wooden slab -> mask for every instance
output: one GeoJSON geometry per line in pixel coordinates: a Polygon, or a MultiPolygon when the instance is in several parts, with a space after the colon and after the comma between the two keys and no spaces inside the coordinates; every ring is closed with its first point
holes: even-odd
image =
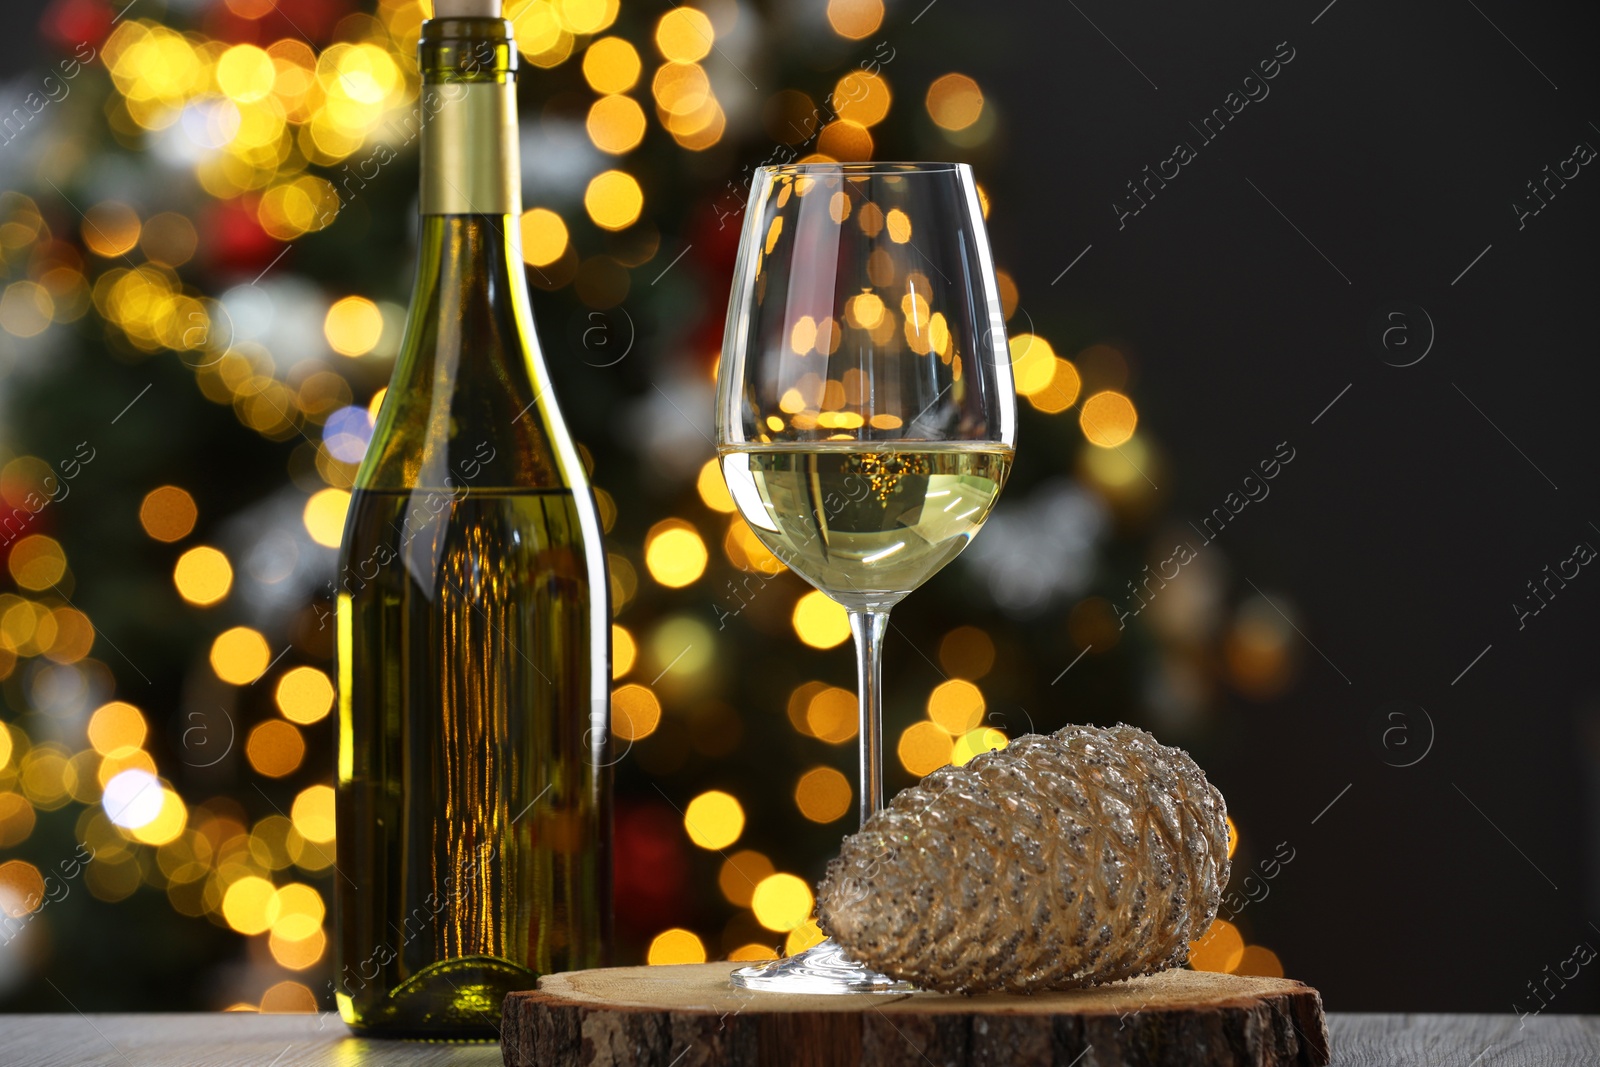
{"type": "Polygon", "coordinates": [[[1058,1065],[1062,1067],[1320,1067],[1329,1063],[1329,1038],[1318,991],[1295,981],[1176,970],[1092,989],[1029,996],[937,994],[818,996],[755,992],[729,987],[728,976],[738,963],[594,969],[546,976],[535,991],[515,992],[505,998],[502,1043],[505,1067],[815,1067],[1058,1065]]]}

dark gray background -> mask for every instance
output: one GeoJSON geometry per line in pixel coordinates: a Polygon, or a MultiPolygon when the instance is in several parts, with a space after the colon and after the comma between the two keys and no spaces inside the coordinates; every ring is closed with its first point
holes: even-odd
{"type": "MultiPolygon", "coordinates": [[[[1212,775],[1257,841],[1291,841],[1298,856],[1248,912],[1252,933],[1339,1010],[1532,1010],[1529,990],[1585,943],[1600,948],[1595,888],[1596,704],[1594,649],[1600,578],[1586,569],[1520,632],[1511,603],[1581,540],[1600,547],[1593,483],[1595,242],[1600,175],[1591,164],[1520,230],[1511,203],[1581,140],[1597,147],[1593,8],[1464,0],[1415,3],[1056,4],[942,0],[918,21],[971,26],[969,53],[938,61],[970,72],[1006,112],[1007,141],[990,182],[1008,206],[991,219],[996,245],[1037,319],[1088,310],[1116,321],[1135,357],[1141,416],[1169,456],[1168,509],[1176,520],[1203,517],[1281,440],[1298,450],[1267,500],[1244,511],[1219,539],[1239,576],[1292,594],[1309,647],[1295,689],[1267,705],[1238,701],[1212,775]],[[1369,327],[1401,303],[1425,308],[1438,337],[1426,360],[1405,369],[1386,366],[1369,327]],[[1284,40],[1297,56],[1215,141],[1201,148],[1191,128],[1284,40]],[[1120,231],[1111,204],[1128,181],[1184,140],[1200,155],[1120,231]],[[1380,745],[1387,701],[1426,708],[1436,744],[1417,765],[1380,745]]],[[[1550,1012],[1594,1011],[1600,992],[1591,966],[1548,1001],[1550,1012]]],[[[1415,742],[1426,741],[1427,721],[1412,713],[1415,742]]]]}

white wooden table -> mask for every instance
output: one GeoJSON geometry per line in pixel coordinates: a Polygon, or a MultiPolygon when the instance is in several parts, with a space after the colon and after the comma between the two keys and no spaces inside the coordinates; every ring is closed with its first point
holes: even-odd
{"type": "MultiPolygon", "coordinates": [[[[49,1015],[0,1015],[0,1064],[4,1067],[498,1067],[502,1059],[497,1045],[378,1041],[353,1038],[335,1015],[178,1014],[92,1015],[66,1013],[49,1015]]],[[[1589,1067],[1600,1064],[1600,1016],[1550,1016],[1527,1018],[1525,1027],[1510,1015],[1366,1015],[1333,1013],[1329,1017],[1336,1066],[1349,1067],[1589,1067]]],[[[1098,1067],[1088,1060],[1076,1067],[1098,1067]]]]}

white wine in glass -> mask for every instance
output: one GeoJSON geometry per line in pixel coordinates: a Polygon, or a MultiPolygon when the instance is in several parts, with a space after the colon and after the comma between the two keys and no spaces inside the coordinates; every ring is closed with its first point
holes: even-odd
{"type": "MultiPolygon", "coordinates": [[[[957,556],[985,522],[1005,482],[1014,453],[1015,397],[1003,319],[976,187],[967,165],[939,163],[802,164],[761,168],[754,182],[735,272],[719,379],[718,450],[731,497],[753,532],[779,560],[847,610],[856,644],[861,722],[861,817],[863,822],[882,806],[880,662],[890,609],[957,556]]],[[[908,985],[864,967],[829,940],[793,957],[734,971],[733,984],[753,989],[819,993],[904,992],[908,985]]]]}
{"type": "Polygon", "coordinates": [[[984,523],[1003,486],[1011,461],[1011,449],[970,442],[917,442],[906,445],[827,441],[816,443],[785,443],[723,450],[722,471],[743,517],[766,546],[792,570],[849,610],[886,611],[954,558],[984,523]]]}

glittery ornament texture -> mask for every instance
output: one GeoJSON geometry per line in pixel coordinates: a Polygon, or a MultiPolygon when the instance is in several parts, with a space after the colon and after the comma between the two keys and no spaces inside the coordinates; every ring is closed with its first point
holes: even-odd
{"type": "Polygon", "coordinates": [[[1095,985],[1162,970],[1185,962],[1190,941],[1201,938],[1213,920],[1229,870],[1225,801],[1185,751],[1161,745],[1146,731],[1120,724],[1110,728],[1072,725],[1050,735],[1025,735],[960,767],[944,767],[902,792],[845,842],[818,889],[819,926],[864,964],[923,988],[948,992],[1035,992],[1095,985]]]}

